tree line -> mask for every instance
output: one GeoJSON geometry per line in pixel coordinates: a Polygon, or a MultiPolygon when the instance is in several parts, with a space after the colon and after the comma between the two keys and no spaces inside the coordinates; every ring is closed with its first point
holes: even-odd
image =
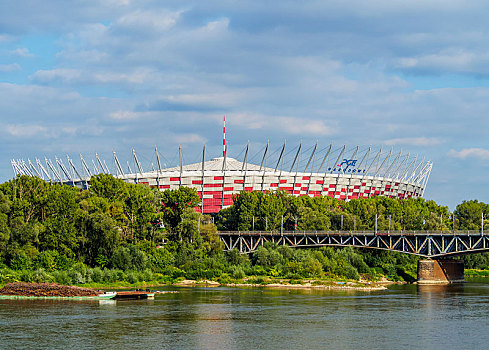
{"type": "MultiPolygon", "coordinates": [[[[404,200],[377,197],[346,202],[326,197],[295,197],[282,192],[243,192],[235,196],[235,204],[219,213],[212,219],[195,211],[200,201],[196,190],[184,187],[177,190],[159,191],[148,186],[127,183],[110,175],[101,174],[91,177],[89,189],[85,190],[70,186],[50,183],[34,177],[21,176],[0,185],[0,283],[10,279],[58,281],[65,283],[124,280],[136,281],[158,275],[171,279],[178,278],[236,279],[262,275],[289,278],[321,278],[331,276],[357,278],[362,274],[373,276],[382,274],[399,278],[408,278],[415,273],[416,257],[389,252],[326,248],[301,250],[274,246],[261,247],[254,255],[240,255],[236,251],[224,252],[222,244],[216,234],[217,230],[278,230],[283,224],[284,230],[373,230],[376,221],[379,230],[450,230],[455,222],[455,229],[480,230],[482,212],[489,215],[489,205],[475,200],[462,202],[452,214],[447,207],[420,198],[404,200]]],[[[485,253],[464,258],[469,267],[489,268],[489,258],[485,253]]]]}
{"type": "MultiPolygon", "coordinates": [[[[236,196],[233,206],[220,211],[217,217],[217,224],[220,230],[245,231],[253,230],[276,231],[281,229],[290,231],[297,230],[304,231],[319,230],[372,230],[376,228],[381,231],[414,230],[448,231],[453,230],[480,230],[482,223],[482,214],[487,217],[489,213],[489,205],[475,200],[465,201],[458,205],[454,212],[450,212],[449,207],[440,205],[433,201],[421,198],[399,199],[384,197],[377,197],[354,199],[346,202],[327,197],[292,196],[280,191],[275,192],[243,192],[236,196]]],[[[489,229],[489,219],[484,222],[484,229],[489,229]]]]}
{"type": "Polygon", "coordinates": [[[121,247],[144,244],[154,245],[162,242],[163,233],[170,233],[169,238],[177,241],[190,240],[199,234],[188,227],[186,219],[190,216],[195,222],[195,213],[192,208],[198,204],[199,198],[195,191],[183,187],[177,191],[160,192],[149,187],[127,183],[110,175],[102,174],[91,177],[90,188],[85,190],[65,185],[49,183],[35,177],[21,176],[0,185],[0,262],[9,263],[20,255],[24,258],[34,260],[39,254],[47,252],[53,255],[92,266],[107,265],[121,247]],[[166,232],[160,227],[162,222],[167,227],[166,232]]]}

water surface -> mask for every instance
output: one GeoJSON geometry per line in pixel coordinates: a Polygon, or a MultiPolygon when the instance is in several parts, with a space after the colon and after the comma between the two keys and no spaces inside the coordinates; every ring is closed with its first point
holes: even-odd
{"type": "Polygon", "coordinates": [[[213,349],[313,349],[325,348],[346,349],[476,349],[487,348],[489,343],[489,283],[467,283],[462,285],[444,286],[420,286],[412,285],[396,286],[380,292],[357,292],[310,290],[285,290],[254,288],[172,288],[179,293],[158,295],[155,300],[106,302],[7,300],[0,301],[0,349],[42,348],[63,349],[213,349]]]}

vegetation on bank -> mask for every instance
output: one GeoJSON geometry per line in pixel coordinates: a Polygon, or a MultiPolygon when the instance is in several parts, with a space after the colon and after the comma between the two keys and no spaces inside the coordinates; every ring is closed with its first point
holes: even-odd
{"type": "MultiPolygon", "coordinates": [[[[467,201],[458,205],[454,213],[432,201],[417,199],[402,200],[379,197],[342,202],[328,197],[294,197],[282,192],[263,193],[257,192],[244,192],[236,196],[234,205],[215,216],[214,224],[209,216],[203,216],[194,210],[200,199],[195,190],[187,188],[171,191],[159,191],[146,186],[126,183],[109,175],[92,176],[90,190],[85,190],[63,185],[51,184],[37,178],[22,176],[0,185],[0,284],[16,281],[39,282],[100,286],[151,285],[177,282],[183,279],[212,280],[224,283],[268,283],[280,280],[294,281],[305,280],[377,280],[385,276],[392,280],[412,281],[416,276],[417,257],[375,250],[334,249],[325,247],[314,249],[293,249],[283,246],[265,245],[251,255],[240,255],[237,251],[223,252],[223,246],[216,234],[217,230],[278,230],[283,223],[285,230],[374,230],[376,220],[378,230],[450,230],[454,224],[456,229],[479,230],[481,213],[489,214],[489,205],[475,201],[467,201]]],[[[464,257],[468,268],[489,269],[489,256],[484,253],[464,257]]]]}
{"type": "Polygon", "coordinates": [[[466,269],[465,272],[465,277],[489,277],[489,270],[470,269],[466,269]]]}

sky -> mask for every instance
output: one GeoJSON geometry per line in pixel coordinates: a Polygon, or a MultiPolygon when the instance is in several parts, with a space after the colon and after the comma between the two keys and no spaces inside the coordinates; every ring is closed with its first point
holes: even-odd
{"type": "Polygon", "coordinates": [[[65,1],[4,0],[0,4],[0,182],[13,178],[10,159],[61,158],[83,156],[90,160],[96,152],[109,161],[114,150],[122,160],[129,159],[134,147],[144,168],[151,168],[156,144],[166,166],[174,165],[181,145],[186,163],[199,161],[205,143],[208,159],[222,154],[222,117],[226,116],[226,139],[229,157],[240,156],[247,142],[251,144],[251,153],[259,154],[268,140],[272,149],[279,149],[285,140],[291,148],[302,142],[305,149],[318,145],[374,147],[417,154],[433,162],[433,168],[424,197],[453,208],[464,200],[476,199],[489,203],[487,180],[489,162],[489,2],[445,0],[260,1],[214,0],[202,1],[84,0],[65,1]]]}

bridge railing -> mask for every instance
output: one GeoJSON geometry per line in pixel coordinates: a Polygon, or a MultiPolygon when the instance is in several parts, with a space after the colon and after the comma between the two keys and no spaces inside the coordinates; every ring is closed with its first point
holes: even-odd
{"type": "MultiPolygon", "coordinates": [[[[455,236],[468,235],[480,236],[482,235],[480,231],[466,230],[450,230],[452,231],[445,230],[441,231],[429,230],[379,230],[376,232],[372,230],[342,231],[302,231],[296,230],[294,231],[218,231],[217,234],[224,236],[240,236],[244,235],[248,236],[253,235],[259,236],[266,235],[284,235],[291,236],[316,235],[349,236],[409,236],[418,235],[422,236],[433,235],[451,235],[455,236]]],[[[486,236],[486,233],[482,234],[486,236]]]]}

